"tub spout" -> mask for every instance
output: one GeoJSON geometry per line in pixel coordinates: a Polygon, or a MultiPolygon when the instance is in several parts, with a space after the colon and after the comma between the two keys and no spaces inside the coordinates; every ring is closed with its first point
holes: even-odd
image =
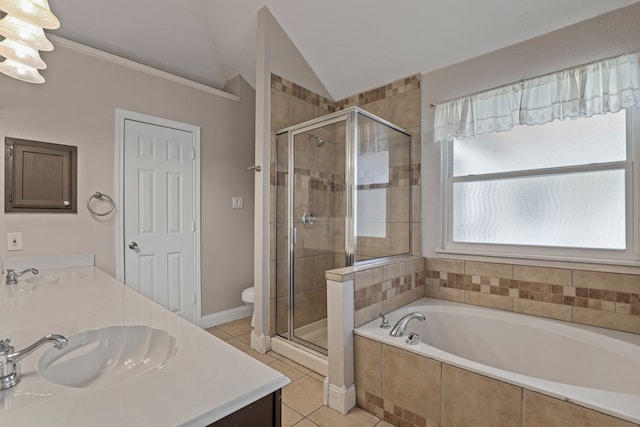
{"type": "Polygon", "coordinates": [[[399,337],[403,336],[403,334],[410,320],[414,319],[418,319],[420,321],[425,321],[425,316],[420,313],[410,313],[401,318],[392,329],[389,334],[394,337],[399,337]]]}

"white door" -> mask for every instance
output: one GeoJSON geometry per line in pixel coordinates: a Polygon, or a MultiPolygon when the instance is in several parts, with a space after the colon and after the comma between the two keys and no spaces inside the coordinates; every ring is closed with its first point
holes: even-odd
{"type": "Polygon", "coordinates": [[[197,324],[196,290],[194,180],[195,147],[193,132],[126,119],[124,123],[124,187],[124,276],[126,284],[191,322],[197,324]]]}

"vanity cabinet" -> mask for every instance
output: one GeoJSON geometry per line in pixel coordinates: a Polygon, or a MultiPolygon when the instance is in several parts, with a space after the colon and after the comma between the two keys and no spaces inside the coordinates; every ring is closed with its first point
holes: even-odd
{"type": "Polygon", "coordinates": [[[208,427],[244,427],[248,426],[255,427],[281,427],[281,391],[280,389],[258,400],[212,424],[208,427]]]}

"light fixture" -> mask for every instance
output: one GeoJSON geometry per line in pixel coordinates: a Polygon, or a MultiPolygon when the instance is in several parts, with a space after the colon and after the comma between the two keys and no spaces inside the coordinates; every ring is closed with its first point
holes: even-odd
{"type": "Polygon", "coordinates": [[[0,43],[0,55],[6,58],[33,68],[42,69],[46,68],[46,64],[40,57],[38,50],[22,44],[7,38],[0,43]]]}
{"type": "Polygon", "coordinates": [[[0,51],[0,72],[20,80],[33,83],[41,83],[45,81],[37,69],[46,69],[46,65],[40,57],[38,50],[49,51],[54,48],[50,41],[46,38],[43,28],[52,29],[59,28],[60,23],[50,10],[47,0],[0,0],[0,51]]]}
{"type": "Polygon", "coordinates": [[[30,67],[18,62],[9,59],[5,59],[4,61],[0,62],[0,72],[1,72],[9,76],[26,82],[33,83],[42,83],[46,80],[40,74],[36,68],[30,67]]]}
{"type": "Polygon", "coordinates": [[[0,0],[0,9],[9,15],[42,28],[51,29],[56,29],[60,27],[60,23],[50,10],[47,0],[0,0]]]}
{"type": "Polygon", "coordinates": [[[0,35],[17,42],[35,49],[47,51],[53,50],[53,46],[50,41],[46,38],[42,27],[37,26],[21,20],[11,15],[7,15],[6,17],[0,20],[0,35]]]}

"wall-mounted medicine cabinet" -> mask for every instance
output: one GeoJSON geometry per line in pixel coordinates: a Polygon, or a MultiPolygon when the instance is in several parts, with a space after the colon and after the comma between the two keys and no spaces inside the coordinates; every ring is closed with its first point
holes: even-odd
{"type": "Polygon", "coordinates": [[[77,213],[77,147],[57,144],[6,137],[5,142],[5,212],[20,212],[77,213]]]}

